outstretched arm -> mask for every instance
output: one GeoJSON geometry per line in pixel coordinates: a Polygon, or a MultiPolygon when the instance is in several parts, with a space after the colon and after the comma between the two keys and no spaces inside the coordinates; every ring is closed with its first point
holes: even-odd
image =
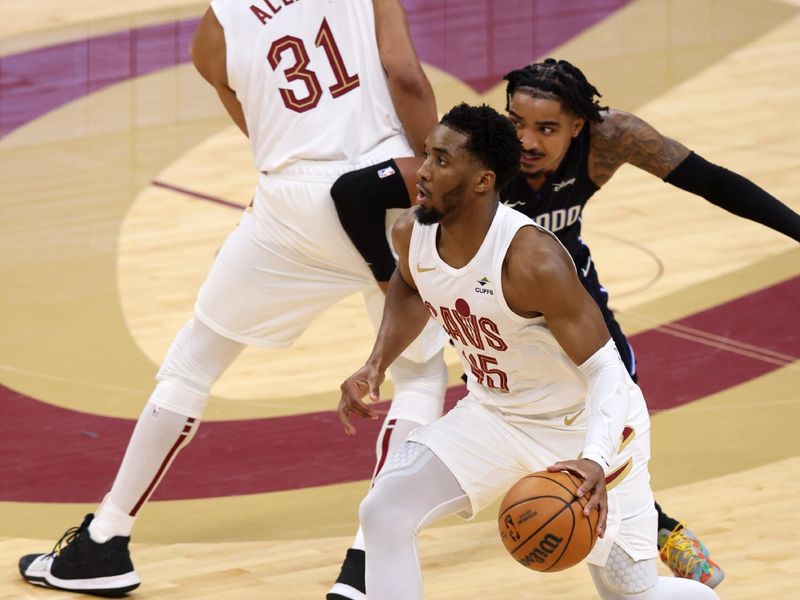
{"type": "Polygon", "coordinates": [[[393,241],[398,253],[398,266],[391,278],[388,287],[382,320],[372,352],[365,365],[344,381],[340,388],[342,393],[338,410],[338,416],[346,433],[351,434],[356,432],[350,421],[350,414],[355,413],[366,418],[377,418],[372,409],[361,400],[368,394],[372,402],[379,400],[379,386],[383,382],[387,368],[423,330],[430,316],[413,282],[408,267],[408,251],[414,219],[414,212],[410,210],[399,219],[392,231],[393,241]]]}
{"type": "Polygon", "coordinates": [[[678,142],[662,135],[648,123],[633,114],[612,110],[603,122],[593,127],[592,158],[590,162],[590,177],[599,185],[605,183],[619,166],[627,162],[648,172],[675,186],[700,196],[735,215],[763,224],[800,242],[800,215],[758,186],[744,177],[707,161],[678,142]]]}
{"type": "Polygon", "coordinates": [[[757,222],[786,235],[800,242],[800,215],[758,186],[742,176],[709,162],[692,152],[689,156],[674,169],[664,180],[672,185],[701,196],[710,202],[738,216],[757,222]]]}
{"type": "Polygon", "coordinates": [[[241,105],[237,99],[234,91],[228,85],[226,57],[226,46],[223,28],[212,9],[208,8],[201,21],[191,43],[190,50],[192,61],[198,71],[216,90],[224,107],[234,122],[244,134],[248,135],[247,127],[241,105]]]}

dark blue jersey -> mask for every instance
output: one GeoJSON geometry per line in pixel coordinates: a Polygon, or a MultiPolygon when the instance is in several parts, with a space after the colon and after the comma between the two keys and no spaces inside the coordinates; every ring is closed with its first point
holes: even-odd
{"type": "Polygon", "coordinates": [[[542,226],[553,232],[567,249],[579,269],[586,269],[590,254],[588,248],[581,239],[581,216],[583,208],[588,200],[599,188],[590,178],[588,172],[588,161],[590,146],[590,127],[587,123],[570,145],[564,158],[555,172],[549,175],[539,191],[534,191],[529,185],[524,175],[518,172],[500,192],[500,198],[503,203],[525,214],[542,226]]]}
{"type": "Polygon", "coordinates": [[[590,148],[591,127],[587,123],[570,145],[566,154],[556,170],[548,176],[538,192],[532,189],[523,174],[518,172],[501,190],[500,198],[503,203],[523,213],[555,234],[570,254],[576,266],[581,282],[600,307],[610,333],[630,374],[636,378],[635,358],[632,350],[608,305],[608,293],[600,283],[588,246],[581,239],[581,220],[583,208],[589,199],[599,188],[589,177],[588,163],[590,148]]]}

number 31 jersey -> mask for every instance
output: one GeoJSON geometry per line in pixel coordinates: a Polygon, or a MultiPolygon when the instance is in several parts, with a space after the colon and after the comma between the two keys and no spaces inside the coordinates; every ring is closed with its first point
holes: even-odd
{"type": "Polygon", "coordinates": [[[261,172],[275,172],[297,160],[351,160],[367,152],[383,140],[403,132],[392,102],[378,52],[372,0],[212,0],[211,6],[224,31],[226,45],[228,84],[243,107],[255,165],[261,172]]]}
{"type": "Polygon", "coordinates": [[[481,246],[469,263],[460,269],[452,268],[440,258],[436,246],[438,225],[426,226],[414,223],[409,252],[409,269],[419,292],[431,315],[441,324],[452,340],[463,364],[468,390],[479,401],[508,415],[547,416],[581,408],[585,402],[586,388],[585,377],[565,353],[549,329],[544,317],[526,318],[514,313],[505,301],[501,285],[503,266],[510,243],[521,227],[530,226],[542,229],[520,213],[501,204],[481,246]]]}

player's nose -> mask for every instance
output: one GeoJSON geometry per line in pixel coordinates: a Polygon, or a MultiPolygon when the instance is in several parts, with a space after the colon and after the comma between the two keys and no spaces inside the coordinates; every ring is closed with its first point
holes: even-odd
{"type": "Polygon", "coordinates": [[[524,151],[529,152],[536,151],[540,149],[540,137],[533,132],[527,131],[522,130],[518,136],[524,151]]]}
{"type": "Polygon", "coordinates": [[[418,180],[429,180],[431,172],[429,166],[431,158],[429,155],[420,166],[417,171],[417,176],[418,180]]]}

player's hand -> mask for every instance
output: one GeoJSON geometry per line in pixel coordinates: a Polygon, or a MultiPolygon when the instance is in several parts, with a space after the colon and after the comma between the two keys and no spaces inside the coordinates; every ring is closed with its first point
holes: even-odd
{"type": "Polygon", "coordinates": [[[356,428],[350,423],[350,415],[354,413],[364,418],[377,419],[378,416],[369,405],[362,400],[367,394],[371,402],[376,402],[380,400],[379,388],[386,375],[373,366],[368,364],[357,371],[343,382],[340,387],[341,391],[341,397],[337,411],[337,414],[346,434],[351,435],[356,433],[356,428]]]}
{"type": "Polygon", "coordinates": [[[605,531],[608,508],[607,495],[605,481],[605,473],[599,464],[589,459],[581,459],[577,460],[561,461],[547,467],[548,472],[571,471],[579,475],[584,479],[584,483],[577,489],[577,496],[582,497],[587,491],[592,495],[584,510],[584,515],[588,516],[593,509],[597,508],[599,515],[597,527],[597,536],[602,538],[605,531]]]}

